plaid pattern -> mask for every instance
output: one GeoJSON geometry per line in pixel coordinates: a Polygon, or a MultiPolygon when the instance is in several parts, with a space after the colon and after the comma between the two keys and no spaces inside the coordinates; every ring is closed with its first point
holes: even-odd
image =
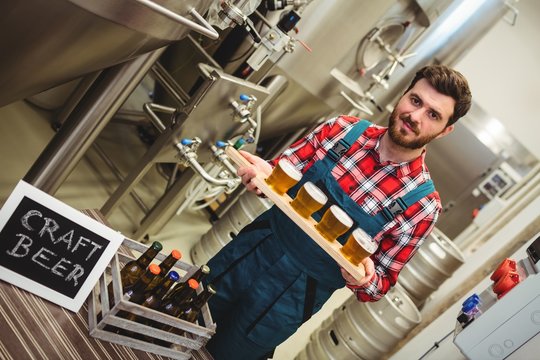
{"type": "MultiPolygon", "coordinates": [[[[424,162],[425,153],[411,162],[395,163],[387,162],[381,163],[378,151],[380,140],[388,128],[373,125],[356,141],[333,169],[332,174],[344,191],[368,214],[374,215],[390,204],[395,199],[403,196],[430,178],[428,170],[424,162]]],[[[386,224],[381,232],[373,238],[380,244],[377,252],[371,257],[375,264],[376,273],[371,282],[360,287],[349,286],[356,294],[360,301],[377,301],[396,283],[399,273],[403,267],[412,257],[434,226],[441,209],[439,194],[435,192],[415,203],[392,221],[386,224]]],[[[334,146],[359,119],[346,116],[340,116],[329,120],[315,129],[311,134],[293,144],[279,157],[270,161],[273,166],[281,157],[285,157],[304,173],[316,161],[324,158],[328,150],[334,146]]]]}

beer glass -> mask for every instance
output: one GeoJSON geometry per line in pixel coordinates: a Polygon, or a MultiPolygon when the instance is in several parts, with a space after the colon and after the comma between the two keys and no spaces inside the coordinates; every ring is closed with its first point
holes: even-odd
{"type": "Polygon", "coordinates": [[[298,183],[302,176],[302,173],[290,162],[282,157],[274,168],[270,176],[266,180],[267,184],[278,194],[282,195],[293,186],[298,183]]]}
{"type": "Polygon", "coordinates": [[[365,231],[360,228],[356,228],[351,234],[348,239],[344,246],[339,250],[349,262],[356,266],[364,259],[374,253],[377,248],[377,243],[365,231]]]}
{"type": "Polygon", "coordinates": [[[311,182],[307,181],[300,189],[296,197],[291,203],[291,207],[300,215],[305,218],[309,218],[312,214],[322,208],[326,202],[327,198],[325,194],[315,185],[311,182]]]}
{"type": "Polygon", "coordinates": [[[345,233],[353,224],[352,219],[340,208],[336,205],[332,205],[329,209],[326,210],[320,221],[316,226],[316,228],[321,235],[326,239],[331,242],[335,240],[339,236],[345,233]]]}

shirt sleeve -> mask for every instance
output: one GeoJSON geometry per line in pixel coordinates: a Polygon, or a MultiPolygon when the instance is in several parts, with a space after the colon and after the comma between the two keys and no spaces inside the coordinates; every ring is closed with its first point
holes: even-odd
{"type": "Polygon", "coordinates": [[[361,286],[347,285],[356,295],[359,301],[366,302],[379,300],[396,284],[399,274],[408,261],[412,258],[426,238],[431,232],[436,222],[440,209],[440,202],[437,196],[431,195],[414,204],[401,215],[398,223],[388,231],[382,234],[378,250],[371,257],[375,266],[375,274],[371,281],[361,286]]]}

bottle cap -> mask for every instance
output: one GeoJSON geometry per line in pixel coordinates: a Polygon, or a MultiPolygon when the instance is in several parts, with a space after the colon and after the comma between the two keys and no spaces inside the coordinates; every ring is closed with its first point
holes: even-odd
{"type": "Polygon", "coordinates": [[[173,258],[178,259],[176,260],[180,259],[182,255],[180,251],[175,249],[173,250],[172,250],[171,254],[173,258]]]}
{"type": "Polygon", "coordinates": [[[176,282],[177,281],[179,280],[179,274],[175,271],[173,270],[168,273],[168,277],[172,280],[176,282]]]}
{"type": "Polygon", "coordinates": [[[154,241],[152,244],[152,248],[153,248],[158,251],[161,251],[163,247],[161,243],[157,241],[154,241]]]}
{"type": "Polygon", "coordinates": [[[149,267],[150,272],[155,275],[158,275],[161,271],[160,267],[158,265],[154,264],[150,264],[149,267]]]}
{"type": "Polygon", "coordinates": [[[193,289],[197,289],[199,285],[199,282],[197,280],[193,279],[189,279],[188,282],[189,287],[193,289]]]}
{"type": "Polygon", "coordinates": [[[209,284],[208,283],[207,288],[208,293],[215,294],[216,294],[216,290],[213,284],[209,284]]]}
{"type": "Polygon", "coordinates": [[[210,273],[210,268],[206,265],[202,265],[200,269],[201,269],[201,272],[207,275],[210,273]]]}

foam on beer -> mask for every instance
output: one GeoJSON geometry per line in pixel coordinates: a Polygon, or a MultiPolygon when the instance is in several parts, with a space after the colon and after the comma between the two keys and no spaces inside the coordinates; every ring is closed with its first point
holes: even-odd
{"type": "Polygon", "coordinates": [[[311,182],[307,181],[303,186],[304,186],[306,190],[313,199],[319,203],[324,205],[325,204],[327,200],[327,196],[315,185],[311,182]]]}
{"type": "Polygon", "coordinates": [[[352,235],[357,242],[364,250],[370,254],[372,254],[376,251],[377,247],[377,243],[373,240],[371,236],[367,234],[364,230],[360,228],[356,228],[352,233],[352,235]]]}
{"type": "Polygon", "coordinates": [[[344,225],[350,228],[353,224],[353,220],[339,207],[336,205],[332,205],[329,209],[340,222],[344,225]]]}
{"type": "Polygon", "coordinates": [[[302,179],[302,173],[288,160],[283,158],[281,159],[280,159],[278,163],[280,167],[288,176],[296,181],[300,181],[301,177],[302,179]]]}

